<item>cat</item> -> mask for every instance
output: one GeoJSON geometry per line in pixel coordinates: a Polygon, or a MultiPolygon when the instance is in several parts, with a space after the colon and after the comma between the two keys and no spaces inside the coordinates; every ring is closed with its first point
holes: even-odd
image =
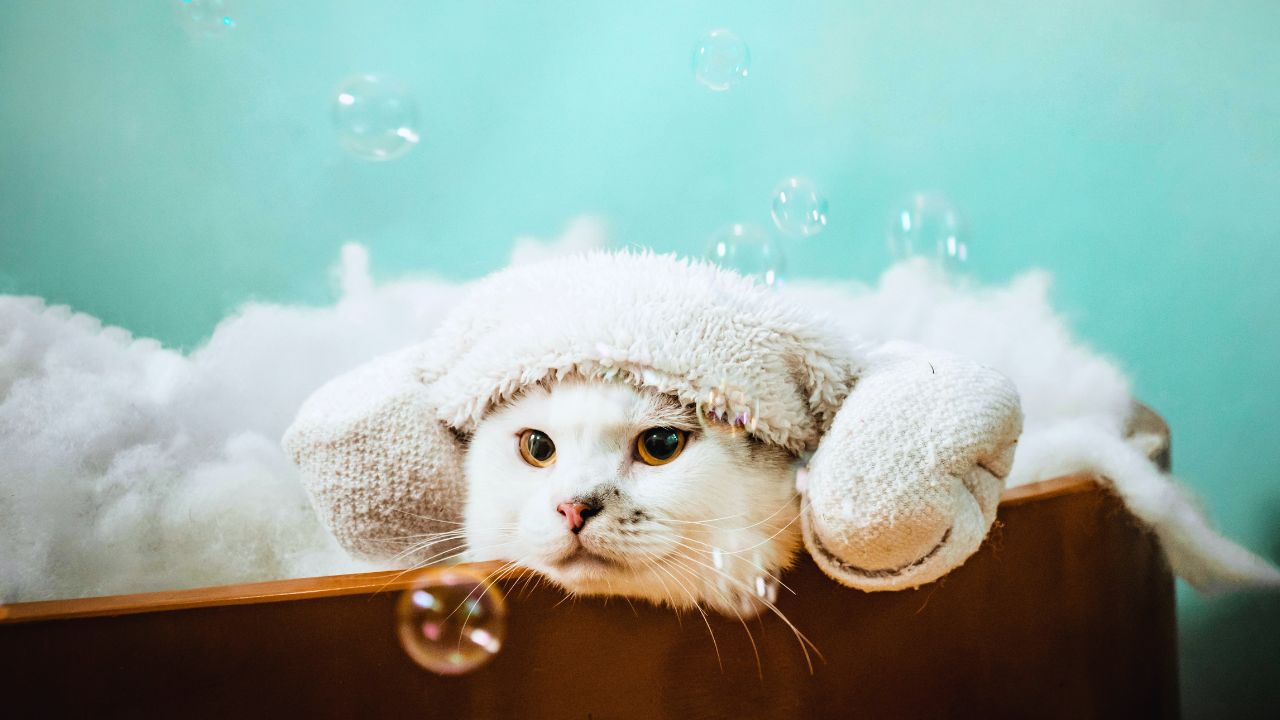
{"type": "Polygon", "coordinates": [[[682,608],[708,607],[730,616],[749,617],[772,605],[778,574],[790,564],[800,544],[799,503],[794,480],[796,458],[780,447],[756,439],[743,427],[715,420],[670,396],[620,383],[580,380],[533,386],[483,420],[469,440],[464,463],[468,494],[463,521],[469,560],[503,560],[542,574],[572,594],[619,595],[682,608]]]}

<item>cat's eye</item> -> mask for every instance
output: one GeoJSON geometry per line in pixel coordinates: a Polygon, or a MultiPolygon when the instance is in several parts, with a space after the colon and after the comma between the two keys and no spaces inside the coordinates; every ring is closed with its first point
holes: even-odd
{"type": "Polygon", "coordinates": [[[681,453],[685,446],[687,433],[681,430],[669,428],[651,428],[643,432],[637,437],[636,448],[639,459],[647,465],[656,466],[671,462],[681,453]]]}
{"type": "Polygon", "coordinates": [[[520,453],[525,462],[535,467],[544,468],[554,463],[556,458],[556,448],[550,437],[541,431],[532,429],[526,429],[520,434],[518,442],[520,453]]]}

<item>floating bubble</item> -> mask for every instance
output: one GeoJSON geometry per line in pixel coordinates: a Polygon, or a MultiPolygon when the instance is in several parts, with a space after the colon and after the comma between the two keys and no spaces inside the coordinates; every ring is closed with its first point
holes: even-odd
{"type": "Polygon", "coordinates": [[[353,155],[368,160],[381,161],[394,159],[406,153],[419,142],[418,115],[415,101],[402,85],[386,77],[365,74],[354,77],[343,83],[336,93],[333,116],[342,146],[353,155]]]}
{"type": "Polygon", "coordinates": [[[176,0],[176,9],[183,28],[193,37],[216,37],[222,35],[235,27],[235,13],[232,0],[176,0]]]}
{"type": "Polygon", "coordinates": [[[941,261],[944,265],[955,266],[964,264],[969,258],[968,244],[963,221],[959,213],[945,196],[935,193],[916,193],[907,199],[895,212],[889,223],[888,241],[891,254],[897,259],[904,259],[911,256],[925,256],[941,261]]]}
{"type": "Polygon", "coordinates": [[[775,225],[786,234],[798,237],[808,237],[823,231],[827,222],[827,199],[820,194],[812,181],[799,177],[790,177],[783,181],[774,191],[771,206],[771,212],[775,225]]]}
{"type": "Polygon", "coordinates": [[[733,224],[714,233],[706,251],[706,258],[719,265],[736,271],[743,275],[755,278],[767,286],[778,286],[784,281],[785,261],[779,245],[763,230],[753,225],[733,224]]]}
{"type": "Polygon", "coordinates": [[[733,32],[725,29],[717,29],[708,33],[701,38],[694,52],[692,64],[695,77],[699,83],[714,91],[725,91],[738,82],[747,77],[750,63],[750,54],[746,43],[733,32]]]}
{"type": "Polygon", "coordinates": [[[402,594],[397,605],[398,634],[402,645],[412,659],[427,670],[444,675],[457,675],[469,672],[481,666],[500,651],[505,635],[505,601],[500,591],[474,572],[460,568],[446,568],[436,571],[402,594]]]}

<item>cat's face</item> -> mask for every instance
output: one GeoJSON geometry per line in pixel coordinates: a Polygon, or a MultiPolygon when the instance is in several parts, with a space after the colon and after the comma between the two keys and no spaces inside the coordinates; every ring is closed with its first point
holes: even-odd
{"type": "Polygon", "coordinates": [[[574,593],[619,594],[685,607],[701,603],[731,615],[758,612],[775,587],[768,580],[790,562],[799,543],[798,502],[794,489],[792,459],[784,450],[753,440],[743,429],[701,421],[696,412],[673,399],[620,384],[584,381],[534,388],[487,417],[473,435],[466,456],[468,496],[464,522],[471,559],[504,559],[540,572],[574,593]]]}

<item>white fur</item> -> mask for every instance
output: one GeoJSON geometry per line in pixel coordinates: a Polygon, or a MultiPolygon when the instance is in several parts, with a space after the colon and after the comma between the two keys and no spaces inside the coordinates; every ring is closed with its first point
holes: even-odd
{"type": "Polygon", "coordinates": [[[468,495],[465,519],[472,559],[504,559],[543,573],[569,591],[584,594],[619,594],[684,607],[706,605],[728,614],[753,614],[768,602],[773,579],[789,563],[799,543],[798,501],[791,483],[790,455],[779,449],[748,440],[746,433],[724,425],[674,420],[657,396],[620,383],[566,382],[528,392],[483,420],[472,438],[466,460],[468,495]],[[683,453],[667,464],[652,467],[635,458],[635,441],[642,431],[656,427],[677,427],[691,432],[683,453]],[[542,469],[526,463],[517,450],[518,435],[527,428],[549,434],[556,446],[556,462],[542,469]],[[606,497],[604,510],[587,521],[579,535],[571,532],[556,505],[593,494],[606,497]],[[564,563],[563,559],[579,547],[607,562],[580,555],[564,563]]]}

